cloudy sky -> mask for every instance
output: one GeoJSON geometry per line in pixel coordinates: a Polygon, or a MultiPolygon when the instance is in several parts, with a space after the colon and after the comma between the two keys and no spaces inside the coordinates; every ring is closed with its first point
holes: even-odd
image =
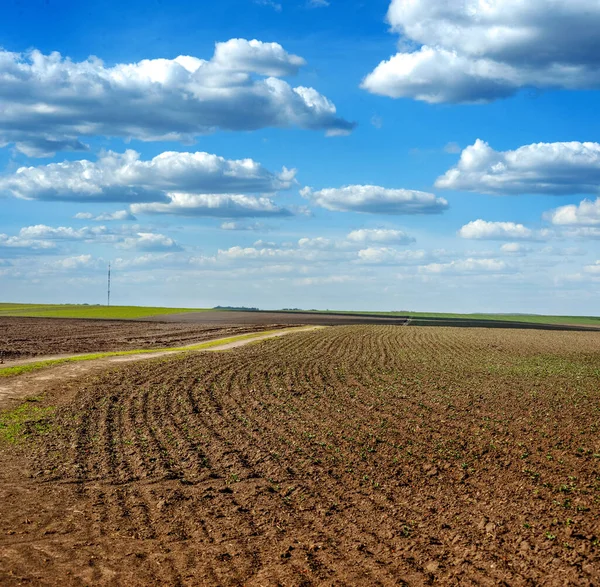
{"type": "Polygon", "coordinates": [[[70,0],[27,0],[6,3],[0,22],[0,288],[2,301],[104,303],[107,263],[113,263],[113,303],[199,307],[234,305],[331,309],[520,312],[597,315],[600,290],[600,141],[600,5],[597,0],[369,0],[219,0],[139,0],[93,3],[70,0]]]}

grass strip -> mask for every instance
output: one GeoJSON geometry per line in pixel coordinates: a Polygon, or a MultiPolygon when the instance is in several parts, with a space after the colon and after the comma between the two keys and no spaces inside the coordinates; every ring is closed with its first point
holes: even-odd
{"type": "Polygon", "coordinates": [[[0,442],[15,444],[21,441],[31,433],[42,434],[46,432],[50,429],[50,417],[54,411],[55,407],[45,407],[37,405],[41,398],[30,398],[24,403],[12,410],[0,414],[0,442]]]}
{"type": "Polygon", "coordinates": [[[302,328],[295,328],[293,329],[273,330],[247,334],[221,339],[206,342],[191,346],[133,350],[96,353],[58,359],[47,360],[9,367],[0,369],[0,378],[12,377],[66,363],[73,362],[89,361],[94,360],[113,357],[150,354],[155,353],[172,353],[204,350],[245,340],[257,339],[257,341],[266,336],[277,333],[285,333],[306,330],[302,328]]]}

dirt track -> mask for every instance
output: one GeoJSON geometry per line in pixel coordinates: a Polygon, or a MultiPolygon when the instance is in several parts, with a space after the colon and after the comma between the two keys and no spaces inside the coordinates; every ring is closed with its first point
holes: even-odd
{"type": "Polygon", "coordinates": [[[597,585],[600,581],[599,373],[600,353],[597,334],[374,327],[343,327],[291,336],[227,353],[137,363],[56,387],[54,397],[63,399],[49,432],[17,451],[0,452],[0,584],[13,586],[27,581],[47,585],[397,585],[401,584],[522,585],[597,585]]]}
{"type": "MultiPolygon", "coordinates": [[[[95,360],[76,362],[70,362],[20,376],[5,378],[0,378],[0,410],[8,409],[28,397],[43,395],[52,384],[58,382],[63,383],[75,378],[99,372],[111,367],[133,362],[161,358],[183,352],[179,351],[159,351],[152,353],[107,357],[95,360]]],[[[283,336],[307,329],[298,327],[293,329],[262,335],[258,331],[253,338],[223,343],[200,352],[217,352],[230,350],[271,338],[283,336]]],[[[23,365],[40,360],[64,359],[80,356],[72,353],[58,356],[46,356],[3,363],[4,367],[23,365]]],[[[306,327],[310,330],[317,327],[306,327]]],[[[210,339],[215,342],[220,339],[210,339]]],[[[227,336],[222,339],[227,341],[227,336]]]]}

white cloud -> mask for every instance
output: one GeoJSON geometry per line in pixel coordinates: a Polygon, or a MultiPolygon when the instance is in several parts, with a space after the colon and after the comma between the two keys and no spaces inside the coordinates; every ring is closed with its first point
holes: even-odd
{"type": "Polygon", "coordinates": [[[103,237],[108,237],[115,234],[103,226],[95,227],[85,227],[80,229],[76,229],[71,227],[58,227],[56,228],[45,225],[36,225],[22,228],[19,233],[19,236],[24,239],[47,240],[68,240],[72,241],[81,240],[97,240],[103,237]]]}
{"type": "Polygon", "coordinates": [[[568,228],[563,230],[561,234],[567,238],[584,239],[600,239],[600,227],[577,227],[573,228],[568,228]]]}
{"type": "Polygon", "coordinates": [[[443,151],[449,154],[456,154],[460,153],[462,149],[461,148],[459,144],[455,142],[450,142],[446,144],[443,151]]]}
{"type": "Polygon", "coordinates": [[[401,189],[389,189],[377,186],[367,185],[352,185],[339,188],[332,188],[314,191],[310,188],[304,188],[301,192],[302,196],[310,200],[316,205],[334,211],[347,211],[378,214],[399,215],[424,214],[433,214],[440,213],[448,208],[448,202],[443,198],[439,198],[432,194],[418,191],[401,189]]]}
{"type": "Polygon", "coordinates": [[[223,43],[217,43],[213,59],[214,63],[226,70],[232,70],[253,72],[266,76],[278,77],[296,75],[301,67],[306,66],[306,61],[301,57],[287,53],[282,46],[276,43],[264,43],[256,40],[232,39],[223,43]]]}
{"type": "Polygon", "coordinates": [[[501,260],[493,259],[480,259],[468,258],[468,259],[452,261],[448,263],[435,263],[420,267],[419,272],[424,273],[434,274],[449,273],[456,274],[503,273],[509,270],[507,263],[501,260]]]}
{"type": "Polygon", "coordinates": [[[596,275],[596,274],[600,275],[600,261],[596,261],[594,264],[584,267],[584,271],[587,273],[596,275]]]}
{"type": "Polygon", "coordinates": [[[270,127],[295,127],[325,131],[329,134],[349,133],[355,125],[339,117],[332,102],[312,88],[291,86],[274,75],[292,75],[304,64],[304,59],[287,53],[279,44],[233,39],[225,43],[217,43],[211,61],[191,56],[180,56],[174,59],[148,59],[135,63],[121,63],[108,68],[99,58],[92,57],[82,62],[75,62],[56,53],[45,55],[36,50],[25,53],[0,52],[0,102],[4,105],[0,122],[0,145],[13,144],[28,156],[48,156],[60,150],[86,150],[79,137],[100,135],[139,139],[144,141],[167,140],[191,141],[197,136],[220,130],[247,131],[270,127]]]}
{"type": "Polygon", "coordinates": [[[56,249],[56,245],[53,241],[34,239],[21,236],[11,236],[4,234],[0,234],[0,250],[4,255],[12,253],[43,252],[48,252],[56,249]]]}
{"type": "Polygon", "coordinates": [[[50,266],[55,268],[67,270],[78,270],[86,268],[96,267],[98,265],[98,261],[93,258],[92,255],[87,254],[65,258],[51,263],[50,266]]]}
{"type": "Polygon", "coordinates": [[[284,217],[294,215],[291,211],[276,205],[270,198],[240,195],[220,194],[209,194],[199,195],[175,193],[169,193],[168,197],[170,201],[166,203],[138,203],[131,206],[132,214],[164,214],[194,217],[241,218],[266,217],[284,217]]]}
{"type": "Polygon", "coordinates": [[[121,210],[110,213],[103,213],[99,215],[95,216],[91,213],[85,213],[83,212],[75,214],[74,218],[81,220],[91,220],[100,222],[113,221],[134,221],[137,219],[127,210],[121,210]]]}
{"type": "Polygon", "coordinates": [[[330,6],[330,2],[327,0],[308,0],[307,4],[308,4],[309,7],[314,8],[326,7],[330,6]]]}
{"type": "Polygon", "coordinates": [[[383,119],[381,116],[377,115],[373,115],[371,118],[371,123],[375,128],[380,129],[383,127],[383,119]]]}
{"type": "Polygon", "coordinates": [[[269,228],[264,224],[259,222],[251,223],[237,221],[223,222],[220,227],[222,230],[235,231],[265,231],[269,228]]]}
{"type": "Polygon", "coordinates": [[[254,0],[254,3],[262,6],[266,6],[272,8],[277,12],[281,12],[282,10],[282,4],[273,0],[254,0]]]}
{"type": "Polygon", "coordinates": [[[490,222],[479,219],[466,224],[458,231],[458,235],[462,238],[466,239],[485,240],[510,240],[514,239],[525,240],[535,240],[539,237],[530,229],[521,224],[510,222],[490,222]]]}
{"type": "Polygon", "coordinates": [[[19,198],[52,201],[103,202],[153,202],[166,201],[166,192],[171,191],[213,194],[243,192],[270,193],[289,188],[294,181],[296,171],[284,168],[280,174],[273,174],[252,159],[230,160],[203,152],[190,153],[165,152],[148,161],[141,160],[138,152],[128,149],[124,154],[109,152],[103,153],[95,163],[87,160],[57,163],[35,167],[21,167],[16,173],[0,178],[0,191],[19,198]]]}
{"type": "Polygon", "coordinates": [[[382,265],[410,265],[419,263],[425,261],[428,257],[428,253],[422,250],[408,251],[399,251],[393,248],[387,247],[370,247],[359,251],[358,256],[358,261],[363,264],[382,265]]]}
{"type": "Polygon", "coordinates": [[[97,216],[92,219],[100,222],[111,221],[134,221],[137,219],[132,215],[130,211],[126,210],[120,210],[110,213],[104,213],[97,216]]]}
{"type": "Polygon", "coordinates": [[[298,247],[301,249],[329,250],[332,250],[338,247],[338,243],[329,239],[322,237],[317,237],[315,238],[301,238],[298,242],[298,247]]]}
{"type": "Polygon", "coordinates": [[[586,251],[577,247],[558,248],[556,247],[549,246],[541,249],[540,253],[547,255],[564,257],[577,256],[582,256],[586,255],[586,251]]]}
{"type": "Polygon", "coordinates": [[[436,187],[447,189],[462,190],[501,195],[536,194],[561,195],[598,192],[600,179],[600,143],[585,142],[540,143],[523,146],[513,151],[498,152],[494,150],[485,142],[478,139],[474,144],[468,147],[462,152],[459,163],[436,181],[436,187]]]}
{"type": "Polygon", "coordinates": [[[594,202],[587,199],[583,200],[579,205],[571,205],[563,206],[545,213],[543,218],[555,225],[564,226],[587,226],[600,225],[600,198],[597,198],[594,202]]]}
{"type": "Polygon", "coordinates": [[[173,267],[177,265],[177,260],[172,253],[149,253],[129,259],[121,258],[117,258],[113,263],[113,267],[118,270],[138,270],[150,268],[154,268],[173,267]]]}
{"type": "Polygon", "coordinates": [[[432,103],[447,102],[486,102],[510,96],[524,88],[533,87],[542,88],[585,89],[600,87],[600,43],[597,32],[600,27],[600,5],[594,0],[554,0],[550,9],[547,0],[495,0],[491,1],[469,0],[450,0],[446,2],[432,2],[428,0],[392,0],[387,16],[390,26],[403,38],[399,52],[386,61],[382,61],[363,81],[362,87],[371,92],[396,98],[407,97],[432,103]]]}
{"type": "Polygon", "coordinates": [[[347,275],[329,275],[331,276],[315,277],[310,277],[295,279],[293,285],[310,287],[333,284],[340,284],[360,282],[365,282],[360,277],[347,275]]]}
{"type": "Polygon", "coordinates": [[[520,243],[504,243],[499,249],[504,253],[512,255],[524,255],[532,251],[531,247],[526,246],[520,243]]]}
{"type": "Polygon", "coordinates": [[[270,246],[260,248],[235,246],[228,249],[219,250],[215,259],[216,263],[224,261],[235,262],[260,261],[262,263],[279,263],[283,261],[316,262],[319,261],[325,261],[332,258],[330,254],[325,254],[321,251],[308,248],[274,248],[270,246]]]}
{"type": "Polygon", "coordinates": [[[125,249],[129,249],[141,251],[153,252],[170,251],[172,252],[181,250],[181,247],[171,238],[162,234],[146,233],[140,232],[134,237],[127,238],[117,245],[118,248],[125,249]]]}
{"type": "Polygon", "coordinates": [[[415,239],[404,232],[399,230],[385,229],[361,229],[353,231],[346,236],[349,242],[362,244],[369,243],[406,244],[414,243],[415,239]]]}

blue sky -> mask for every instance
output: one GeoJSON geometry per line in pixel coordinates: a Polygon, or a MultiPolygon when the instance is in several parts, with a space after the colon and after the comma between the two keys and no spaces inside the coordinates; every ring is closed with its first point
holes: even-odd
{"type": "Polygon", "coordinates": [[[0,25],[0,283],[4,301],[103,303],[107,262],[114,264],[114,303],[203,307],[218,305],[388,310],[527,312],[563,314],[596,314],[600,283],[600,156],[598,108],[600,7],[590,0],[548,2],[533,0],[526,12],[518,0],[452,0],[443,6],[423,0],[370,1],[227,0],[216,3],[168,1],[82,3],[63,0],[7,2],[0,25]]]}

